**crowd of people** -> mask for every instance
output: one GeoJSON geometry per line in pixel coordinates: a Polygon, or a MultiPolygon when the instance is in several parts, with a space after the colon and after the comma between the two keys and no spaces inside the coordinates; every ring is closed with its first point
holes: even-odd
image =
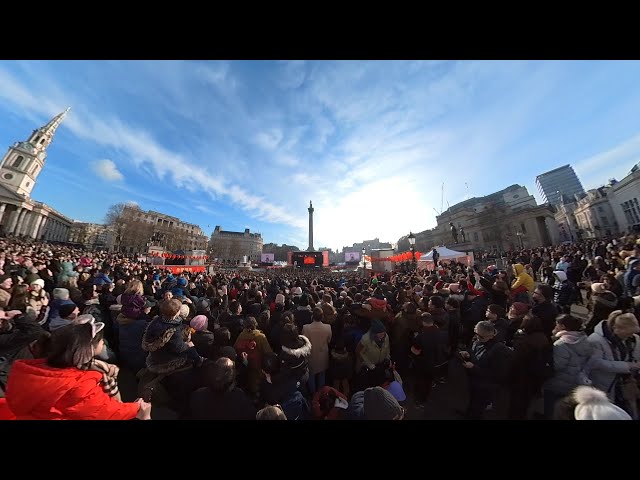
{"type": "Polygon", "coordinates": [[[0,246],[0,419],[152,419],[152,407],[166,407],[180,419],[253,420],[402,420],[408,410],[425,413],[433,389],[446,382],[454,364],[465,370],[468,383],[468,407],[460,414],[469,419],[484,419],[506,398],[498,417],[513,419],[638,419],[640,348],[636,307],[640,302],[640,243],[631,235],[622,239],[515,251],[504,265],[482,268],[443,262],[426,271],[368,275],[283,269],[261,273],[224,270],[174,275],[160,267],[114,253],[85,251],[63,246],[5,238],[0,246]],[[138,399],[125,402],[117,381],[125,371],[136,377],[138,399]],[[586,319],[571,312],[574,304],[584,304],[590,313],[586,319]]]}

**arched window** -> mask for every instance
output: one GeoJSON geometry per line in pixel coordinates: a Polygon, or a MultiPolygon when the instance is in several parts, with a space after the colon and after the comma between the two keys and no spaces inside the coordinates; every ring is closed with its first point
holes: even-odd
{"type": "Polygon", "coordinates": [[[19,155],[14,161],[12,165],[15,168],[19,168],[21,165],[24,159],[25,158],[21,155],[19,155]]]}
{"type": "Polygon", "coordinates": [[[40,144],[43,144],[45,142],[45,138],[43,138],[40,140],[40,144]]]}
{"type": "Polygon", "coordinates": [[[40,140],[41,137],[37,137],[35,140],[36,145],[40,140]]]}

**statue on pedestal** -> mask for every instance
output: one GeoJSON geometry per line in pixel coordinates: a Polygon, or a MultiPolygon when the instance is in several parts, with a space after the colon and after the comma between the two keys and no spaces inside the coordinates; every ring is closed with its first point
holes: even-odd
{"type": "Polygon", "coordinates": [[[462,238],[462,242],[465,243],[466,241],[466,237],[463,226],[462,228],[461,226],[459,231],[462,238]]]}
{"type": "Polygon", "coordinates": [[[449,223],[451,232],[452,238],[455,244],[459,243],[458,242],[458,235],[457,230],[453,223],[451,222],[449,223]]]}

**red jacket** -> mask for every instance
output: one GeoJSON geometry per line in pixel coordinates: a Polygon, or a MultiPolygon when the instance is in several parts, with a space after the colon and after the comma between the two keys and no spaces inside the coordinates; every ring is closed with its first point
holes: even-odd
{"type": "Polygon", "coordinates": [[[54,368],[46,365],[44,358],[33,360],[17,360],[13,365],[7,382],[6,395],[7,406],[19,420],[128,420],[136,417],[139,407],[137,403],[122,403],[114,399],[104,392],[100,382],[103,376],[97,371],[85,371],[74,368],[54,368]]]}

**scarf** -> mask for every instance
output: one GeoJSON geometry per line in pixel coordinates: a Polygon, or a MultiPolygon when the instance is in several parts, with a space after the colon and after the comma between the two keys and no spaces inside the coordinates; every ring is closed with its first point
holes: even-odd
{"type": "Polygon", "coordinates": [[[96,371],[102,374],[102,379],[100,382],[104,392],[118,401],[122,402],[117,382],[117,378],[119,371],[119,367],[97,359],[94,359],[80,368],[83,370],[89,370],[96,371]]]}

